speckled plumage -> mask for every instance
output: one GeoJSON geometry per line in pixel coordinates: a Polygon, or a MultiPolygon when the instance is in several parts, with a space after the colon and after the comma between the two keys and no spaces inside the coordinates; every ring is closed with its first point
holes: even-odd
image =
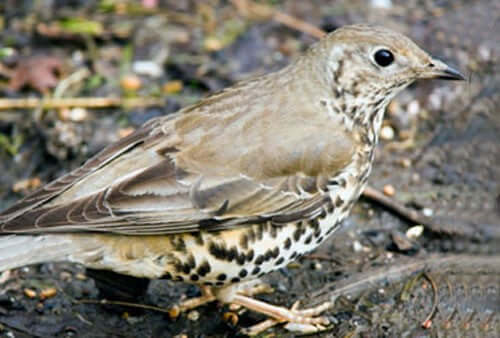
{"type": "Polygon", "coordinates": [[[110,270],[139,277],[166,278],[213,287],[218,300],[240,304],[269,315],[279,320],[310,324],[325,323],[293,310],[287,311],[240,296],[232,286],[275,270],[313,250],[335,231],[363,190],[370,171],[384,110],[394,95],[418,78],[444,77],[457,79],[461,76],[441,62],[430,57],[406,37],[383,28],[359,25],[342,28],[325,38],[289,66],[278,72],[239,83],[174,114],[151,120],[131,135],[108,147],[81,167],[53,182],[0,214],[0,270],[50,260],[66,260],[81,263],[89,267],[110,270]],[[374,54],[382,49],[392,53],[395,61],[386,67],[377,64],[374,54]]]}

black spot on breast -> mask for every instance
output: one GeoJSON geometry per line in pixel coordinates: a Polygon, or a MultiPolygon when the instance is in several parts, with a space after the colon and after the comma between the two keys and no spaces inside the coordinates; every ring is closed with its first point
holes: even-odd
{"type": "Polygon", "coordinates": [[[217,280],[222,281],[226,280],[227,277],[226,274],[222,273],[217,276],[217,280]]]}
{"type": "Polygon", "coordinates": [[[337,196],[335,201],[335,205],[336,207],[340,207],[344,204],[344,200],[339,196],[337,196]]]}
{"type": "Polygon", "coordinates": [[[225,283],[222,281],[217,281],[216,284],[218,286],[223,286],[225,283]]]}
{"type": "Polygon", "coordinates": [[[211,286],[214,284],[211,282],[205,281],[207,282],[202,283],[207,286],[211,286]]]}
{"type": "Polygon", "coordinates": [[[234,283],[240,282],[240,278],[236,277],[235,277],[231,279],[231,282],[234,283]]]}
{"type": "Polygon", "coordinates": [[[182,262],[178,261],[174,264],[174,267],[177,273],[178,272],[182,272],[184,267],[184,264],[182,262]]]}
{"type": "Polygon", "coordinates": [[[191,270],[191,268],[189,264],[187,263],[185,263],[182,270],[184,273],[185,274],[189,274],[191,270]]]}
{"type": "Polygon", "coordinates": [[[245,263],[246,257],[244,253],[240,253],[237,257],[236,260],[237,264],[242,265],[245,263]]]}
{"type": "Polygon", "coordinates": [[[323,240],[323,236],[320,236],[316,241],[317,244],[321,243],[323,240]]]}
{"type": "Polygon", "coordinates": [[[304,243],[306,244],[310,244],[312,240],[312,234],[310,235],[306,238],[304,243]]]}
{"type": "Polygon", "coordinates": [[[295,259],[297,256],[297,252],[295,251],[291,254],[290,259],[295,259]]]}
{"type": "Polygon", "coordinates": [[[164,279],[168,280],[172,279],[172,275],[168,272],[166,272],[162,277],[162,279],[164,279]]]}
{"type": "Polygon", "coordinates": [[[271,260],[272,256],[273,258],[273,253],[271,249],[268,249],[265,254],[265,258],[264,256],[265,261],[267,261],[271,260]]]}
{"type": "Polygon", "coordinates": [[[192,274],[190,277],[191,281],[197,281],[199,280],[199,276],[196,274],[192,274]]]}
{"type": "Polygon", "coordinates": [[[273,258],[277,258],[279,255],[280,251],[279,247],[275,247],[272,252],[272,256],[273,258]]]}
{"type": "Polygon", "coordinates": [[[246,277],[248,273],[246,269],[242,269],[241,271],[240,269],[239,276],[242,278],[246,277]]]}
{"type": "Polygon", "coordinates": [[[254,268],[252,272],[252,275],[257,275],[260,271],[260,266],[259,268],[258,266],[254,268]]]}
{"type": "Polygon", "coordinates": [[[292,242],[290,238],[288,237],[285,242],[284,244],[284,248],[287,250],[290,249],[292,242]]]}
{"type": "Polygon", "coordinates": [[[322,229],[317,229],[314,233],[314,237],[316,238],[320,236],[322,231],[320,230],[322,229]]]}
{"type": "Polygon", "coordinates": [[[283,263],[284,261],[284,257],[280,257],[275,263],[275,265],[279,265],[283,263]]]}
{"type": "Polygon", "coordinates": [[[184,252],[186,252],[186,246],[182,236],[170,236],[169,239],[175,251],[184,252]]]}
{"type": "Polygon", "coordinates": [[[258,257],[256,258],[254,263],[258,265],[261,265],[264,261],[265,257],[262,255],[258,255],[260,256],[256,256],[258,257]]]}
{"type": "Polygon", "coordinates": [[[211,271],[211,269],[210,264],[206,261],[205,261],[198,267],[197,272],[198,274],[203,277],[204,276],[211,271]]]}
{"type": "Polygon", "coordinates": [[[230,262],[237,257],[238,253],[236,246],[232,246],[230,250],[227,251],[226,259],[230,262]]]}
{"type": "Polygon", "coordinates": [[[216,243],[212,242],[209,246],[209,252],[215,257],[222,260],[226,258],[226,250],[223,246],[219,245],[216,243]]]}
{"type": "Polygon", "coordinates": [[[177,275],[176,277],[175,275],[175,280],[178,281],[183,281],[184,280],[182,276],[177,275]]]}
{"type": "Polygon", "coordinates": [[[254,250],[252,249],[247,253],[246,257],[248,262],[251,262],[253,260],[254,256],[254,250]]]}
{"type": "Polygon", "coordinates": [[[295,230],[293,234],[293,237],[296,242],[299,241],[300,238],[302,234],[302,230],[301,226],[298,226],[295,230]]]}

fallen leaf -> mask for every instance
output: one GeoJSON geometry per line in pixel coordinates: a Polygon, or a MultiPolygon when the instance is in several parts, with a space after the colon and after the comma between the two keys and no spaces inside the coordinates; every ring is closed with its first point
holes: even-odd
{"type": "Polygon", "coordinates": [[[13,71],[9,83],[9,88],[14,91],[18,91],[27,85],[43,94],[48,93],[49,89],[54,88],[59,82],[58,76],[63,72],[63,62],[60,58],[52,56],[31,56],[19,61],[13,71]]]}

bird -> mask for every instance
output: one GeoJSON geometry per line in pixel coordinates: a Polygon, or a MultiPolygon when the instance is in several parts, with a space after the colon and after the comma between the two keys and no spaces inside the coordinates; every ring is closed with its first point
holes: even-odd
{"type": "MultiPolygon", "coordinates": [[[[332,304],[326,303],[310,309],[288,308],[264,302],[252,297],[260,288],[257,282],[261,276],[283,267],[313,250],[338,230],[365,187],[371,170],[385,109],[394,96],[416,80],[437,78],[451,80],[465,80],[461,73],[428,54],[405,35],[380,26],[358,24],[341,27],[314,44],[302,55],[281,70],[245,80],[201,100],[174,113],[151,119],[131,134],[110,145],[76,169],[46,185],[0,213],[0,271],[50,261],[68,261],[82,264],[87,268],[107,270],[136,277],[169,279],[199,285],[202,295],[179,304],[176,309],[183,311],[214,301],[240,306],[265,315],[270,319],[261,328],[284,322],[290,330],[318,331],[330,324],[323,314],[332,304]]],[[[258,327],[244,331],[249,334],[258,332],[258,327]]]]}

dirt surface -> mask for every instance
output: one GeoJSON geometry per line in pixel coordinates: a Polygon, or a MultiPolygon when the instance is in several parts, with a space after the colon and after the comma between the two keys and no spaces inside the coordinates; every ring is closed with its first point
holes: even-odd
{"type": "MultiPolygon", "coordinates": [[[[298,299],[305,306],[332,299],[336,306],[327,314],[334,324],[318,336],[403,337],[497,337],[500,330],[500,114],[499,34],[500,2],[492,0],[320,1],[262,1],[258,2],[328,31],[349,23],[379,23],[407,34],[434,55],[463,71],[469,80],[464,84],[435,81],[412,85],[390,105],[384,123],[384,132],[369,183],[378,190],[395,188],[392,198],[431,217],[433,223],[418,234],[419,228],[370,200],[361,199],[343,228],[311,255],[264,278],[276,291],[259,298],[289,307],[298,299]]],[[[96,1],[73,0],[23,1],[8,0],[0,3],[0,96],[8,98],[44,97],[144,97],[161,99],[162,104],[148,108],[115,107],[95,109],[3,109],[0,114],[0,211],[33,189],[80,165],[85,159],[154,116],[166,114],[248,76],[281,68],[316,40],[295,27],[287,27],[268,15],[260,16],[223,1],[96,1]]],[[[165,281],[145,282],[95,274],[73,264],[53,263],[14,270],[0,275],[0,337],[167,337],[177,335],[191,337],[230,337],[238,334],[238,329],[256,323],[264,318],[249,312],[239,313],[237,326],[222,319],[229,308],[211,304],[174,320],[162,311],[182,298],[200,294],[195,286],[165,281]],[[122,299],[158,310],[98,303],[103,299],[122,299]],[[109,292],[110,284],[123,289],[121,294],[109,292]]],[[[263,336],[294,336],[279,327],[266,332],[263,336]]]]}

